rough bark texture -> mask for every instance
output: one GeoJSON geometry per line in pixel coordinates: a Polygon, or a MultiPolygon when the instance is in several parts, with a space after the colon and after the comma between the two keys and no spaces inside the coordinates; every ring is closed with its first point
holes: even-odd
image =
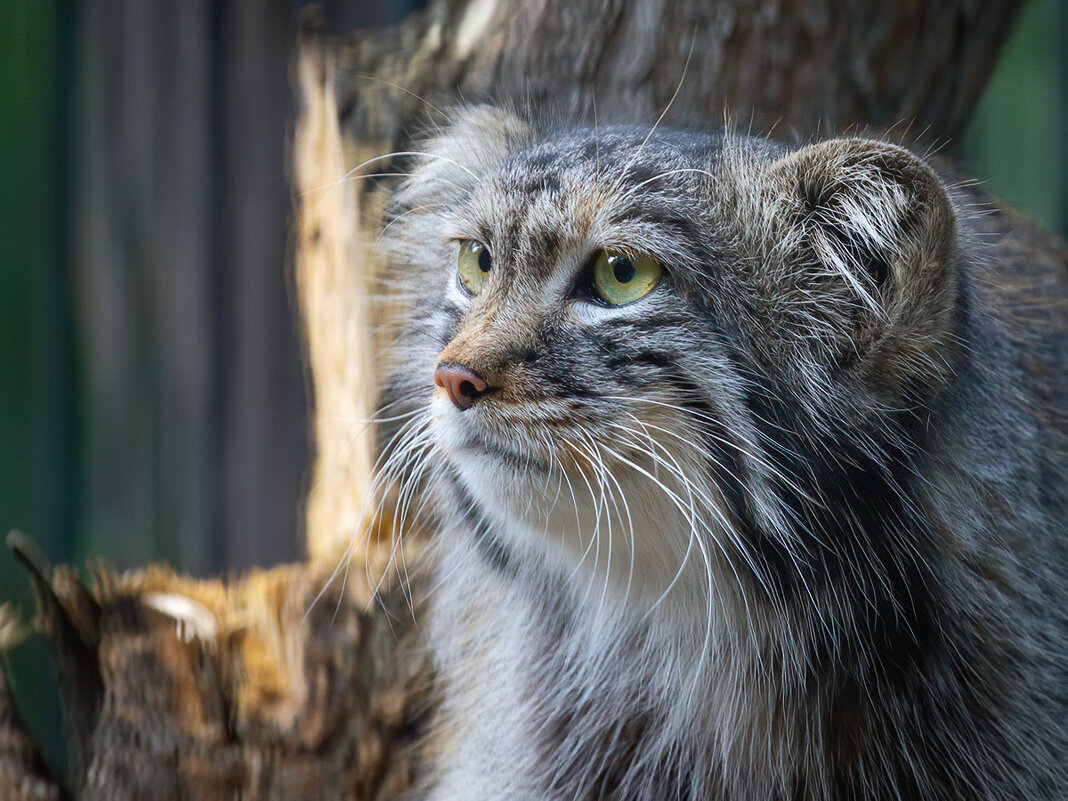
{"type": "MultiPolygon", "coordinates": [[[[11,687],[6,674],[0,665],[0,797],[7,801],[59,801],[66,797],[52,778],[36,745],[17,711],[11,687]]],[[[13,646],[22,638],[22,631],[15,614],[7,604],[0,606],[0,652],[13,646]]]]}
{"type": "MultiPolygon", "coordinates": [[[[388,153],[403,149],[414,132],[442,118],[439,111],[459,99],[495,99],[562,112],[599,110],[600,116],[651,123],[666,109],[665,119],[719,124],[727,113],[742,127],[804,136],[861,127],[907,127],[927,139],[945,141],[960,132],[985,82],[1020,3],[1011,0],[885,3],[856,0],[714,0],[668,3],[664,0],[440,0],[399,27],[328,41],[310,19],[302,37],[297,71],[302,108],[293,150],[297,210],[296,281],[314,393],[317,464],[306,512],[310,562],[228,581],[193,582],[160,567],[122,575],[101,568],[86,587],[69,568],[49,569],[15,541],[31,571],[39,603],[38,628],[54,648],[69,720],[79,799],[370,799],[395,797],[417,765],[409,737],[430,703],[428,667],[400,589],[388,590],[368,609],[375,578],[393,561],[416,555],[418,540],[395,552],[393,527],[375,528],[373,510],[384,493],[369,493],[373,478],[374,341],[366,290],[377,272],[372,240],[388,182],[358,179],[389,169],[388,153]],[[347,590],[335,581],[304,616],[335,564],[353,556],[347,590]]],[[[0,684],[0,798],[60,798],[0,684]]]]}
{"type": "MultiPolygon", "coordinates": [[[[84,801],[196,799],[200,801],[393,798],[409,784],[410,735],[425,707],[428,685],[425,659],[414,636],[413,617],[399,591],[384,591],[375,605],[334,583],[320,596],[326,577],[298,565],[254,572],[237,581],[194,581],[161,566],[119,575],[102,566],[93,570],[87,587],[69,567],[50,568],[32,555],[32,547],[16,536],[10,543],[30,570],[38,605],[37,629],[48,639],[56,659],[76,771],[75,797],[84,801]]],[[[62,798],[12,709],[5,685],[0,679],[0,795],[1,799],[62,798]]]]}
{"type": "Polygon", "coordinates": [[[1021,4],[1014,0],[877,3],[866,0],[742,0],[627,3],[619,0],[551,0],[537,3],[446,0],[391,31],[360,32],[337,46],[339,106],[348,111],[345,132],[356,141],[389,141],[419,118],[419,97],[440,106],[462,96],[467,99],[494,98],[573,109],[595,101],[603,111],[618,108],[642,122],[657,118],[678,91],[671,109],[682,119],[720,123],[725,113],[756,131],[795,130],[805,135],[867,125],[884,128],[903,123],[944,141],[960,134],[988,78],[1021,4]]]}

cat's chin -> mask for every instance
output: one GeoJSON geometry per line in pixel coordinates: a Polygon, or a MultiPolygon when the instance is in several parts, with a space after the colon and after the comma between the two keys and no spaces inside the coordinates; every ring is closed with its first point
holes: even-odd
{"type": "Polygon", "coordinates": [[[450,424],[441,419],[442,452],[469,497],[499,537],[518,557],[547,560],[581,589],[595,586],[599,598],[606,592],[643,613],[669,593],[707,598],[707,591],[697,591],[697,586],[706,587],[710,570],[706,546],[695,543],[687,515],[662,491],[641,474],[620,471],[604,486],[563,457],[548,461],[504,443],[486,443],[482,438],[456,430],[456,419],[450,424]]]}
{"type": "Polygon", "coordinates": [[[439,451],[462,473],[469,470],[488,471],[492,485],[502,481],[507,486],[528,476],[540,477],[544,481],[551,471],[552,455],[526,447],[518,439],[496,436],[493,431],[481,426],[474,426],[455,420],[450,414],[435,419],[436,441],[439,451]]]}

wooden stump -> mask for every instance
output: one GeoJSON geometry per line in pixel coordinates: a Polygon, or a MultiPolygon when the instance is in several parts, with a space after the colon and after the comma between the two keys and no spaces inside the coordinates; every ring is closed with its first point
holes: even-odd
{"type": "MultiPolygon", "coordinates": [[[[233,580],[194,581],[161,566],[119,575],[106,568],[94,569],[86,586],[69,567],[47,568],[30,555],[30,547],[16,536],[11,545],[31,570],[39,612],[37,625],[55,654],[79,779],[76,797],[85,801],[118,801],[122,799],[392,799],[410,783],[414,745],[410,738],[428,709],[428,665],[416,635],[413,613],[398,585],[384,589],[369,606],[368,598],[301,565],[281,566],[233,580]]],[[[0,779],[18,776],[26,798],[60,798],[18,721],[5,724],[4,685],[0,687],[0,779]]]]}

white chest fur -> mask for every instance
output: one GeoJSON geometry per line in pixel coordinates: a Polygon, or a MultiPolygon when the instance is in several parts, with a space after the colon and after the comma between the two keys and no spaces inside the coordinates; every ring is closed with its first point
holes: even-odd
{"type": "Polygon", "coordinates": [[[674,797],[682,780],[700,797],[711,797],[729,784],[732,798],[766,799],[775,792],[768,777],[792,774],[789,729],[783,710],[766,704],[768,675],[751,623],[738,627],[704,589],[683,584],[699,580],[687,571],[674,577],[673,590],[643,608],[611,582],[591,591],[597,570],[562,572],[549,581],[543,569],[534,577],[519,564],[491,571],[465,533],[451,533],[443,538],[442,581],[432,601],[431,640],[447,696],[440,739],[448,753],[433,799],[598,797],[643,798],[674,797]]]}

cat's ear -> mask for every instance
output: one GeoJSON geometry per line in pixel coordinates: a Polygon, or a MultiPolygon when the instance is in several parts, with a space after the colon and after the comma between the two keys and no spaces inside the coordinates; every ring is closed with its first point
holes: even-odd
{"type": "Polygon", "coordinates": [[[806,146],[772,163],[769,173],[772,194],[770,227],[777,229],[773,257],[809,280],[805,282],[837,322],[848,326],[851,345],[863,360],[895,363],[900,367],[930,361],[937,355],[928,351],[951,339],[957,300],[955,215],[944,184],[928,164],[904,148],[875,140],[839,139],[806,146]]]}
{"type": "Polygon", "coordinates": [[[487,105],[465,106],[451,111],[449,123],[417,148],[419,153],[417,165],[403,192],[420,195],[428,192],[439,194],[469,188],[478,182],[483,176],[497,168],[509,155],[527,146],[533,141],[535,134],[533,127],[514,113],[502,108],[487,105]]]}

